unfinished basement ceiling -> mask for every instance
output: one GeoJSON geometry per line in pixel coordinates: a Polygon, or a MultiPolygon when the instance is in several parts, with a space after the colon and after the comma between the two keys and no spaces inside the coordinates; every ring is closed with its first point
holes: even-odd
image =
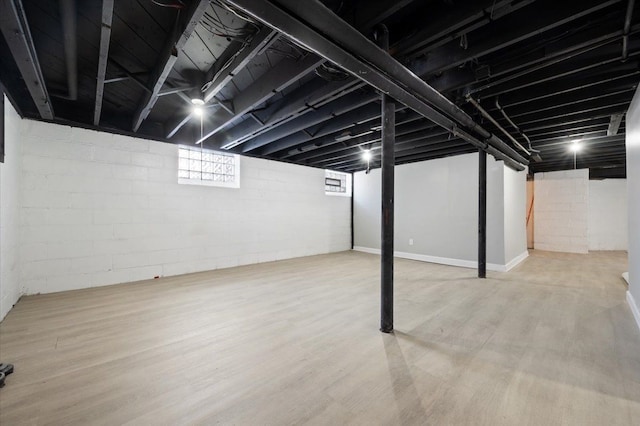
{"type": "MultiPolygon", "coordinates": [[[[123,132],[179,144],[193,144],[201,139],[200,118],[192,113],[191,98],[201,95],[206,100],[202,129],[204,147],[349,172],[366,169],[361,150],[372,149],[374,168],[379,165],[380,92],[343,70],[343,63],[332,63],[282,33],[268,14],[257,16],[242,8],[243,1],[118,0],[56,1],[10,0],[3,4],[0,79],[24,116],[123,132]],[[29,30],[26,37],[13,36],[10,13],[29,30]],[[22,64],[30,53],[38,59],[30,70],[22,64]],[[39,70],[43,88],[33,81],[39,70]]],[[[574,158],[568,148],[573,140],[581,140],[583,148],[576,156],[577,168],[590,168],[595,177],[625,176],[624,116],[640,77],[640,27],[633,0],[546,1],[454,0],[325,0],[322,5],[315,1],[304,2],[306,8],[325,7],[370,40],[376,27],[384,23],[389,31],[391,56],[466,112],[475,122],[526,158],[530,157],[495,125],[503,127],[529,153],[540,151],[541,161],[530,160],[531,173],[574,168],[574,158]],[[492,123],[469,100],[469,96],[496,122],[492,123]]],[[[396,164],[400,164],[477,151],[477,147],[399,102],[397,113],[396,164]]],[[[337,36],[329,34],[336,25],[320,16],[310,22],[287,0],[255,0],[251,5],[266,12],[273,5],[289,17],[335,43],[337,36]]]]}

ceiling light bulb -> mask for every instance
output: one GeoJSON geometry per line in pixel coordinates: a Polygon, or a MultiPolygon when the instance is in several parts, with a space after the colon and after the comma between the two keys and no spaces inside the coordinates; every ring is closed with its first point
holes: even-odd
{"type": "Polygon", "coordinates": [[[570,149],[572,152],[576,152],[580,151],[581,147],[580,141],[576,140],[574,140],[571,145],[570,148],[570,149]]]}
{"type": "Polygon", "coordinates": [[[363,159],[368,162],[369,161],[371,160],[372,156],[371,151],[369,150],[365,150],[362,155],[363,159]]]}
{"type": "Polygon", "coordinates": [[[200,106],[194,106],[193,111],[194,114],[201,117],[203,114],[203,108],[200,106]]]}

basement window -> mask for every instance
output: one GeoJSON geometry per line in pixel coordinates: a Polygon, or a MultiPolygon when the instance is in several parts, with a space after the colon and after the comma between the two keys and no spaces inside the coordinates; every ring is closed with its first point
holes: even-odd
{"type": "Polygon", "coordinates": [[[189,184],[226,187],[235,188],[239,188],[240,184],[240,166],[239,155],[209,150],[197,147],[185,146],[179,146],[178,179],[178,184],[189,184]]]}
{"type": "Polygon", "coordinates": [[[329,170],[325,170],[325,194],[328,195],[338,196],[342,196],[351,197],[351,174],[337,172],[329,170]]]}

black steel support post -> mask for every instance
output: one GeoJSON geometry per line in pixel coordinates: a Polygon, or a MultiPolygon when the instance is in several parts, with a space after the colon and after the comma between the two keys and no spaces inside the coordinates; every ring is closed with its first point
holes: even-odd
{"type": "Polygon", "coordinates": [[[355,175],[351,172],[351,184],[350,217],[350,228],[351,246],[352,251],[355,245],[354,234],[354,207],[355,185],[355,175]]]}
{"type": "Polygon", "coordinates": [[[478,278],[486,278],[486,188],[487,172],[486,168],[487,158],[487,153],[481,149],[479,151],[479,200],[478,223],[478,278]]]}
{"type": "MultiPolygon", "coordinates": [[[[381,326],[380,330],[385,333],[393,333],[393,309],[394,289],[393,285],[394,253],[394,176],[395,154],[394,150],[395,140],[395,101],[387,95],[382,94],[382,154],[381,163],[382,185],[381,246],[381,326]]],[[[389,45],[388,32],[386,27],[380,26],[376,33],[378,45],[386,51],[389,45]]]]}

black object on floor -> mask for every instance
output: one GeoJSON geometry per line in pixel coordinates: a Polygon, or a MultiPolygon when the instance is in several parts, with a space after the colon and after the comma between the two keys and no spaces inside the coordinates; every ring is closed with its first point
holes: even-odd
{"type": "Polygon", "coordinates": [[[4,386],[5,378],[5,374],[0,372],[0,388],[4,386]]]}
{"type": "Polygon", "coordinates": [[[7,376],[13,373],[14,369],[14,368],[13,364],[10,364],[0,363],[0,373],[4,373],[5,376],[7,376]]]}

